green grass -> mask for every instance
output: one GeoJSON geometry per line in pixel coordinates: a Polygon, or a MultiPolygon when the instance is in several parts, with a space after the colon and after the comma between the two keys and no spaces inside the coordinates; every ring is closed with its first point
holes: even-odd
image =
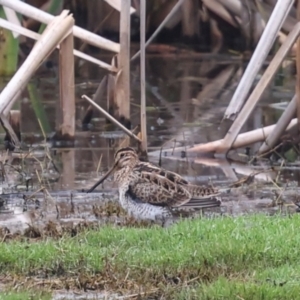
{"type": "Polygon", "coordinates": [[[37,299],[42,300],[49,300],[51,299],[51,295],[43,292],[31,291],[32,292],[27,291],[21,292],[11,291],[8,291],[0,293],[0,300],[33,300],[37,299]]]}
{"type": "Polygon", "coordinates": [[[286,217],[278,216],[253,215],[244,217],[186,220],[167,229],[158,227],[148,228],[125,228],[109,226],[81,233],[75,237],[66,236],[58,240],[48,238],[39,242],[25,241],[13,241],[0,244],[0,273],[20,274],[26,276],[44,273],[52,276],[71,275],[78,272],[90,275],[98,275],[117,284],[124,282],[124,278],[137,285],[164,288],[171,293],[175,291],[177,299],[198,299],[195,295],[201,295],[200,299],[300,299],[300,265],[299,261],[300,241],[300,214],[286,217]]]}
{"type": "Polygon", "coordinates": [[[299,282],[291,284],[276,285],[268,282],[252,282],[233,280],[229,280],[225,278],[220,278],[211,284],[207,285],[201,285],[191,288],[185,289],[176,294],[173,294],[173,298],[182,300],[197,299],[206,300],[235,299],[264,300],[268,299],[273,300],[281,300],[300,299],[299,288],[299,282]]]}

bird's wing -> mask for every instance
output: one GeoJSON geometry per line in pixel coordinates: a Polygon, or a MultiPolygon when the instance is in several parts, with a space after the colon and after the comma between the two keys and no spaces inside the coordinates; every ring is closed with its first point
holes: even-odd
{"type": "Polygon", "coordinates": [[[211,197],[218,196],[220,193],[221,192],[213,187],[214,186],[206,185],[198,186],[196,185],[189,184],[184,187],[190,192],[192,199],[206,199],[211,197]]]}
{"type": "Polygon", "coordinates": [[[160,176],[164,177],[172,182],[176,184],[186,185],[189,184],[183,177],[178,174],[164,169],[156,166],[150,163],[142,162],[140,162],[137,166],[137,168],[141,169],[145,172],[154,173],[159,175],[160,176]]]}
{"type": "Polygon", "coordinates": [[[130,184],[128,192],[132,199],[137,199],[143,202],[146,202],[154,205],[158,205],[174,207],[180,206],[186,203],[191,199],[191,195],[184,186],[179,183],[183,182],[187,183],[183,178],[175,173],[170,172],[159,168],[151,164],[147,163],[140,163],[133,170],[137,175],[132,177],[134,178],[130,184]]]}
{"type": "Polygon", "coordinates": [[[176,184],[182,185],[190,193],[192,198],[199,199],[206,198],[219,195],[220,191],[212,186],[213,185],[204,185],[200,186],[191,184],[181,176],[178,174],[158,167],[149,163],[141,162],[136,166],[140,169],[144,170],[145,172],[154,173],[167,179],[176,184]]]}

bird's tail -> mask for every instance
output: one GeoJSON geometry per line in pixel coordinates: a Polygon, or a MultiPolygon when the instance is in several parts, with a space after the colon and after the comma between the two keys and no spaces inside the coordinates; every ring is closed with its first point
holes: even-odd
{"type": "Polygon", "coordinates": [[[217,196],[210,196],[212,197],[202,198],[193,198],[188,202],[181,206],[183,208],[204,209],[205,208],[219,207],[222,203],[222,198],[217,196]]]}

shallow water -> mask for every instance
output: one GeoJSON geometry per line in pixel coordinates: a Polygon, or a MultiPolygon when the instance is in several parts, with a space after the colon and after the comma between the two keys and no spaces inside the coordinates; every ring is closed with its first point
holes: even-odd
{"type": "MultiPolygon", "coordinates": [[[[102,222],[104,217],[95,214],[95,207],[110,200],[116,201],[117,194],[110,179],[103,184],[104,194],[96,193],[92,196],[74,193],[75,190],[85,189],[92,186],[98,176],[112,164],[114,151],[125,136],[122,132],[108,126],[103,116],[95,111],[88,131],[81,129],[81,121],[89,104],[81,98],[82,93],[92,97],[105,73],[100,68],[84,62],[77,70],[76,85],[76,136],[75,147],[64,147],[63,143],[52,139],[45,145],[31,104],[25,91],[21,104],[22,113],[21,128],[24,141],[30,152],[26,151],[20,154],[14,153],[8,156],[3,152],[2,158],[9,161],[4,167],[5,174],[1,193],[21,192],[15,195],[3,195],[0,199],[0,226],[4,226],[13,232],[27,228],[31,225],[41,226],[50,220],[61,224],[76,224],[83,221],[94,222],[102,222]],[[27,197],[38,190],[41,186],[45,187],[44,193],[33,196],[33,200],[24,200],[22,193],[26,193],[27,197]],[[73,191],[63,196],[57,195],[56,191],[73,191]]],[[[222,121],[224,112],[242,75],[246,65],[241,59],[222,56],[186,57],[170,56],[155,56],[147,58],[147,120],[148,142],[150,152],[149,160],[158,165],[160,158],[156,150],[178,146],[188,146],[198,143],[215,140],[223,137],[231,123],[222,121]]],[[[241,149],[235,153],[237,159],[232,160],[197,157],[183,158],[167,155],[162,151],[161,166],[180,174],[190,181],[197,184],[204,184],[208,182],[221,187],[227,187],[234,182],[257,173],[251,180],[225,194],[222,208],[217,211],[218,214],[235,214],[259,212],[275,213],[282,209],[293,212],[297,208],[293,203],[298,201],[297,197],[299,178],[299,163],[295,162],[281,164],[281,160],[272,163],[273,169],[268,161],[257,161],[250,165],[243,158],[243,154],[253,155],[258,148],[258,144],[246,149],[241,149]]],[[[289,101],[294,93],[295,79],[292,60],[286,60],[270,87],[266,91],[254,112],[244,126],[243,131],[250,130],[272,124],[276,121],[282,112],[281,105],[272,108],[269,104],[289,101]]],[[[52,129],[55,130],[59,92],[55,67],[51,70],[41,71],[33,81],[39,93],[52,129]]],[[[131,108],[132,129],[139,124],[139,103],[140,95],[138,62],[133,62],[131,70],[132,103],[131,108]]],[[[102,97],[100,105],[106,107],[106,97],[102,97]]],[[[114,215],[110,221],[117,222],[121,216],[114,215]]]]}

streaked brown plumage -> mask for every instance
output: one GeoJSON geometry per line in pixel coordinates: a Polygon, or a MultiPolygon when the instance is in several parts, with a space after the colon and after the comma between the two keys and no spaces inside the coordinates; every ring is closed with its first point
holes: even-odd
{"type": "Polygon", "coordinates": [[[141,219],[153,219],[170,217],[175,209],[181,207],[204,208],[220,206],[221,200],[217,196],[219,195],[218,191],[211,187],[207,186],[199,186],[191,184],[179,175],[173,172],[165,170],[150,163],[140,161],[136,152],[133,148],[127,147],[118,150],[115,154],[115,161],[113,166],[88,192],[93,190],[108,177],[111,172],[114,171],[114,179],[118,186],[120,203],[122,207],[135,217],[141,219]]]}

